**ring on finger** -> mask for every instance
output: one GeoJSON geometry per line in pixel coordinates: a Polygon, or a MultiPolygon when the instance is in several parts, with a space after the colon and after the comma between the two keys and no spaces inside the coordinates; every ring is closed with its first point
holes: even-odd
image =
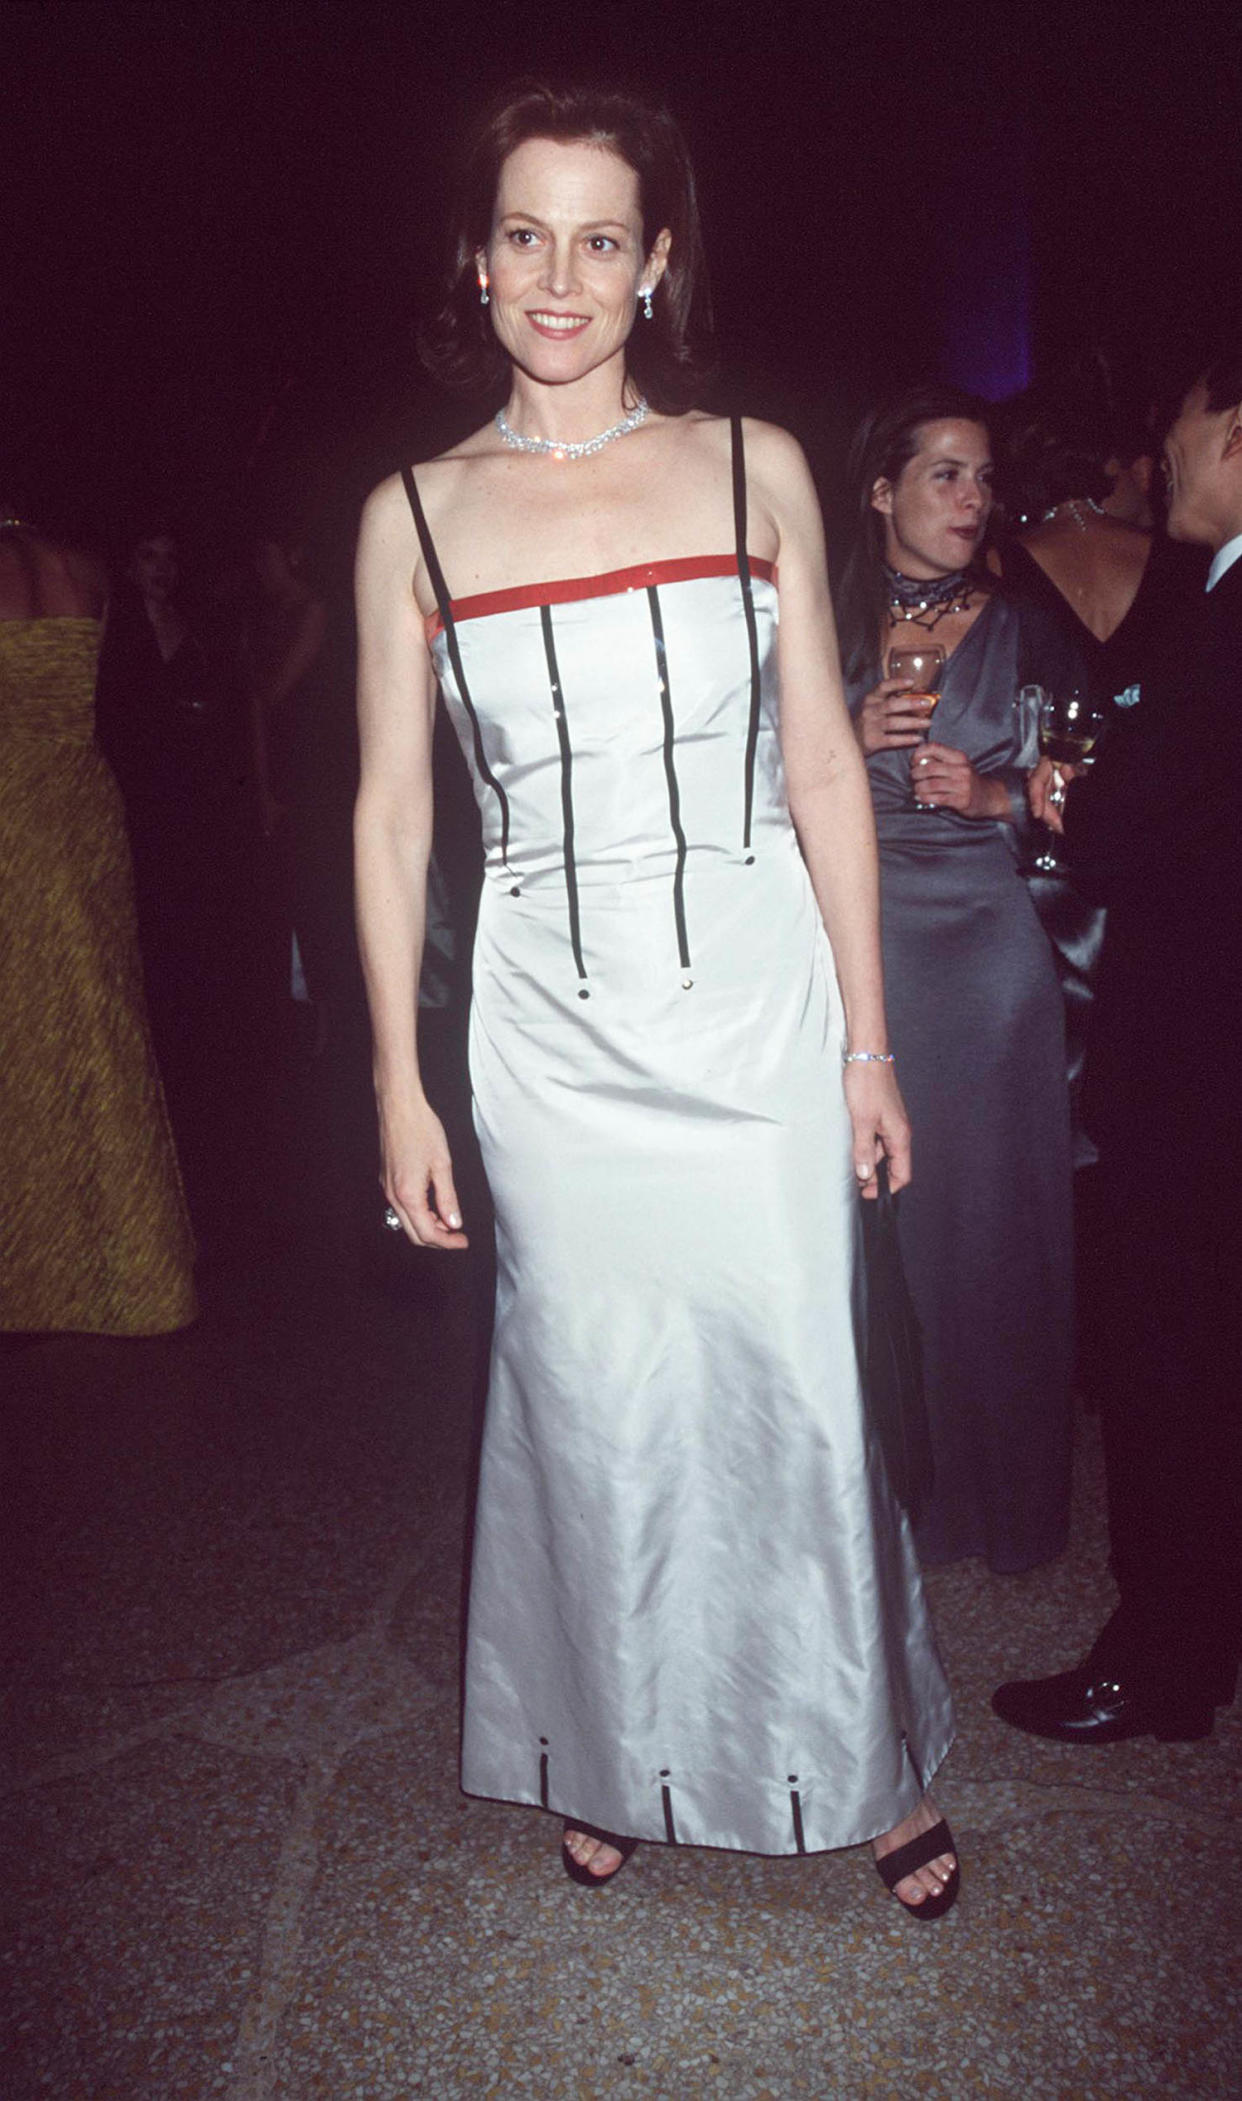
{"type": "Polygon", "coordinates": [[[390,1204],[386,1207],[383,1217],[383,1226],[392,1231],[401,1232],[403,1229],[401,1220],[395,1208],[390,1204]]]}

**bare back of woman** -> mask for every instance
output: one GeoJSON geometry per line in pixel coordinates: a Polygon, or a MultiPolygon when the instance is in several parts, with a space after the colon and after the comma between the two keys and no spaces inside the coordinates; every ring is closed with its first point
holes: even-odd
{"type": "Polygon", "coordinates": [[[1137,597],[1151,552],[1152,535],[1134,525],[1118,520],[1075,499],[1057,506],[1055,513],[1021,537],[1021,542],[1080,621],[1099,643],[1107,642],[1125,619],[1137,597]]]}

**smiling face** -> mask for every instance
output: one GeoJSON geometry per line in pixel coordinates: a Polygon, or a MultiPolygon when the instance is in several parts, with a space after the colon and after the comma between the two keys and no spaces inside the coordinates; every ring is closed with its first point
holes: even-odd
{"type": "Polygon", "coordinates": [[[1208,407],[1207,389],[1201,382],[1189,391],[1164,443],[1163,464],[1168,496],[1167,531],[1172,539],[1219,547],[1239,529],[1239,506],[1242,501],[1242,472],[1238,460],[1242,447],[1242,410],[1236,407],[1213,412],[1208,407]]]}
{"type": "Polygon", "coordinates": [[[894,483],[878,478],[872,492],[872,506],[884,519],[885,557],[890,566],[911,577],[932,578],[966,568],[979,548],[992,504],[992,460],[988,434],[983,424],[952,419],[924,424],[918,432],[919,446],[894,483]]]}
{"type": "Polygon", "coordinates": [[[503,162],[488,247],[477,257],[481,279],[488,281],[492,323],[499,341],[517,365],[543,384],[567,384],[621,357],[635,318],[639,288],[654,288],[663,272],[669,241],[667,231],[660,234],[649,257],[644,252],[639,179],[634,169],[610,149],[580,141],[565,142],[534,138],[517,147],[503,162]]]}

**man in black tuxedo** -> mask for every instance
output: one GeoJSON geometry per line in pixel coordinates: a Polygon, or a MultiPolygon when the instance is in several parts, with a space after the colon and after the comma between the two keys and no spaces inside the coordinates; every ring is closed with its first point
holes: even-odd
{"type": "MultiPolygon", "coordinates": [[[[999,1717],[1039,1737],[1094,1744],[1147,1734],[1178,1742],[1207,1736],[1235,1693],[1242,1634],[1242,1242],[1237,1165],[1242,1078],[1238,985],[1242,964],[1242,330],[1234,347],[1206,368],[1184,399],[1164,445],[1169,535],[1213,549],[1206,590],[1168,638],[1167,662],[1144,688],[1141,704],[1087,778],[1069,788],[1064,826],[1076,864],[1109,904],[1091,1056],[1089,1124],[1098,1143],[1108,1237],[1094,1287],[1109,1369],[1100,1401],[1108,1484],[1111,1560],[1121,1602],[1080,1667],[1056,1676],[1002,1685],[991,1703],[999,1717]]],[[[1037,775],[1037,815],[1048,783],[1037,775]]]]}

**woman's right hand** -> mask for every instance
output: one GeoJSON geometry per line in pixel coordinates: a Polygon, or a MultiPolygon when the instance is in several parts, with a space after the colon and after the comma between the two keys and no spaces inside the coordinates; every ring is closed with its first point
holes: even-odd
{"type": "Polygon", "coordinates": [[[381,1161],[380,1183],[408,1238],[417,1246],[450,1250],[468,1247],[454,1184],[450,1153],[443,1125],[425,1101],[416,1108],[380,1115],[381,1161]]]}
{"type": "Polygon", "coordinates": [[[935,703],[924,694],[916,694],[912,680],[887,678],[879,682],[867,695],[856,718],[856,732],[864,754],[916,746],[924,740],[935,703]]]}

